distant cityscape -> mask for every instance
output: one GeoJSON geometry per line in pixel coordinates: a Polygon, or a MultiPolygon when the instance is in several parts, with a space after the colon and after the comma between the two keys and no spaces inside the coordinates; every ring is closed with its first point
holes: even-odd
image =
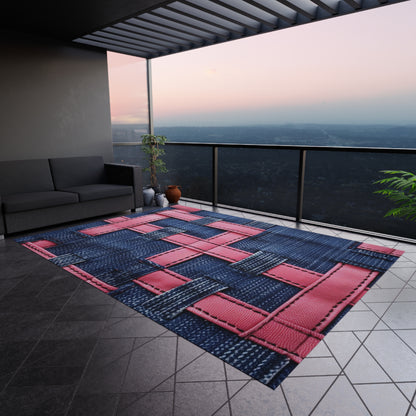
{"type": "MultiPolygon", "coordinates": [[[[412,238],[416,237],[416,224],[400,219],[384,218],[384,214],[393,207],[391,202],[373,192],[380,188],[373,183],[384,176],[380,170],[403,170],[416,172],[416,154],[375,153],[330,151],[324,149],[307,152],[306,164],[303,218],[317,221],[412,238]]],[[[219,148],[218,184],[218,203],[294,217],[296,212],[299,151],[290,149],[263,149],[219,148]]],[[[312,125],[255,126],[237,127],[156,127],[154,133],[167,136],[169,142],[238,143],[355,147],[416,148],[416,125],[399,126],[389,125],[312,125]]],[[[210,147],[184,146],[166,146],[164,158],[169,173],[157,176],[162,189],[169,184],[181,185],[183,195],[197,200],[212,201],[212,151],[210,147]]],[[[139,144],[131,146],[117,145],[117,143],[140,143],[142,134],[147,132],[147,125],[113,125],[114,154],[115,162],[148,165],[139,144]]],[[[143,181],[148,181],[146,173],[143,181]]]]}
{"type": "MultiPolygon", "coordinates": [[[[284,125],[262,125],[215,127],[155,127],[155,134],[165,135],[170,142],[239,143],[270,144],[295,145],[370,147],[403,148],[416,148],[416,125],[375,125],[311,124],[288,124],[284,125]]],[[[141,135],[147,132],[147,125],[141,124],[113,124],[113,142],[141,142],[141,135]]]]}

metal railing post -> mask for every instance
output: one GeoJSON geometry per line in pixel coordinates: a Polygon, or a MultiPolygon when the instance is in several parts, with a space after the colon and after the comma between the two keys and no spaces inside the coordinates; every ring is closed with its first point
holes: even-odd
{"type": "Polygon", "coordinates": [[[300,222],[302,218],[303,207],[304,187],[305,170],[306,158],[306,150],[302,149],[299,154],[299,165],[298,178],[297,195],[296,218],[296,222],[300,222]]]}
{"type": "Polygon", "coordinates": [[[153,110],[153,103],[152,82],[152,72],[151,59],[147,59],[146,61],[147,67],[147,85],[148,107],[148,129],[149,134],[154,134],[153,110]]]}
{"type": "Polygon", "coordinates": [[[212,151],[213,149],[212,156],[212,206],[215,206],[214,207],[218,205],[218,148],[217,146],[213,146],[212,151]]]}

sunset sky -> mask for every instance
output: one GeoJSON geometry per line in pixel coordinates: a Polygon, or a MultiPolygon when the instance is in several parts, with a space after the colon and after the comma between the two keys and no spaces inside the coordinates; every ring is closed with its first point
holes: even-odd
{"type": "MultiPolygon", "coordinates": [[[[314,123],[379,123],[416,124],[416,23],[416,0],[406,2],[279,31],[163,57],[152,59],[154,107],[154,118],[156,126],[210,126],[252,124],[314,123]]],[[[146,122],[146,105],[145,59],[109,54],[110,92],[113,123],[146,122]]]]}

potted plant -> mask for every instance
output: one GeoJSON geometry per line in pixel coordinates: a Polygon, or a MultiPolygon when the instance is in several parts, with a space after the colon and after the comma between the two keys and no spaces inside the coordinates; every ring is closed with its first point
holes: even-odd
{"type": "Polygon", "coordinates": [[[152,204],[155,193],[160,193],[157,177],[157,172],[166,173],[167,169],[164,161],[160,157],[164,155],[165,151],[161,147],[166,143],[167,139],[165,136],[150,134],[145,134],[141,136],[142,138],[142,150],[147,155],[148,165],[144,170],[150,172],[150,185],[143,190],[144,202],[145,205],[150,205],[152,204]]]}
{"type": "Polygon", "coordinates": [[[410,172],[404,171],[384,170],[380,172],[390,175],[396,175],[379,180],[373,183],[387,185],[387,189],[375,191],[375,193],[383,195],[398,205],[397,207],[393,208],[386,213],[385,217],[391,216],[396,217],[402,217],[416,222],[416,175],[410,172]]]}

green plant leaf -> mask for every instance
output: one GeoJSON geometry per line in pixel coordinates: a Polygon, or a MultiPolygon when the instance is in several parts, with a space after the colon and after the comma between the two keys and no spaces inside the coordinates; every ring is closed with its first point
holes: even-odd
{"type": "Polygon", "coordinates": [[[388,211],[385,215],[385,217],[393,216],[394,217],[400,217],[415,221],[416,221],[416,175],[410,172],[398,170],[399,171],[389,170],[383,170],[382,173],[389,175],[397,175],[378,180],[372,183],[377,184],[386,185],[387,188],[375,191],[374,192],[375,194],[379,194],[387,198],[393,202],[398,206],[388,211]]]}

